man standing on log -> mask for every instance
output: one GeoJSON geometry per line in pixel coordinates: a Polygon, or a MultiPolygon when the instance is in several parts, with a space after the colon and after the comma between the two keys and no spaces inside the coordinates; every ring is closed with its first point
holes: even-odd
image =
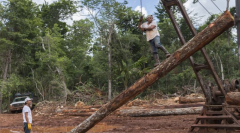
{"type": "Polygon", "coordinates": [[[148,21],[142,24],[143,17],[142,15],[139,21],[138,27],[141,31],[145,31],[146,33],[147,40],[150,44],[151,49],[153,56],[153,57],[155,61],[154,67],[158,66],[160,63],[159,57],[158,54],[157,49],[161,49],[165,54],[166,58],[170,57],[170,54],[161,43],[160,40],[160,35],[157,28],[157,24],[154,20],[153,22],[153,17],[152,15],[148,15],[146,19],[148,21]]]}

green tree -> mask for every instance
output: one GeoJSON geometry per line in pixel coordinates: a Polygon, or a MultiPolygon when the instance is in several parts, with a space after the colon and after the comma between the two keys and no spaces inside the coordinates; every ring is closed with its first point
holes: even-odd
{"type": "Polygon", "coordinates": [[[83,19],[85,20],[74,21],[73,25],[69,28],[70,30],[66,36],[66,40],[64,44],[62,46],[67,56],[70,60],[71,61],[71,65],[67,67],[68,77],[68,86],[72,88],[73,91],[75,84],[79,82],[79,78],[81,77],[82,82],[85,82],[91,79],[90,70],[91,54],[89,50],[90,50],[92,44],[91,44],[93,40],[93,28],[94,24],[88,19],[83,19]]]}
{"type": "Polygon", "coordinates": [[[45,2],[41,7],[41,17],[43,22],[43,26],[44,28],[48,28],[52,29],[54,26],[54,24],[58,24],[59,29],[60,27],[60,32],[63,36],[64,35],[68,32],[68,30],[66,22],[62,21],[64,20],[72,17],[73,14],[77,12],[77,5],[76,7],[77,2],[74,0],[59,0],[57,1],[52,2],[54,3],[48,4],[45,0],[45,2]]]}
{"type": "Polygon", "coordinates": [[[85,0],[81,3],[86,7],[90,14],[92,19],[94,20],[96,27],[97,32],[98,30],[98,35],[101,39],[100,40],[104,47],[107,47],[108,57],[108,98],[110,101],[112,94],[112,48],[111,44],[112,40],[112,35],[114,32],[114,27],[116,19],[114,12],[115,8],[122,5],[114,0],[85,0]],[[96,14],[93,14],[92,11],[97,12],[96,14]]]}
{"type": "MultiPolygon", "coordinates": [[[[99,67],[92,67],[92,71],[93,79],[98,79],[95,83],[101,83],[97,86],[106,86],[105,81],[108,76],[108,98],[110,99],[112,94],[112,86],[116,88],[122,88],[126,89],[129,84],[134,82],[136,78],[139,78],[140,74],[137,73],[143,73],[144,68],[148,68],[145,65],[149,57],[147,53],[145,53],[149,51],[149,47],[147,43],[143,37],[141,32],[137,28],[138,20],[140,16],[140,12],[133,11],[123,3],[121,3],[114,1],[101,1],[87,0],[83,2],[89,12],[94,23],[96,28],[95,32],[97,37],[94,44],[93,49],[93,61],[92,59],[93,66],[96,65],[99,67]],[[92,12],[96,12],[96,14],[92,14],[92,12]]],[[[123,89],[115,89],[113,91],[118,92],[123,89]]]]}
{"type": "Polygon", "coordinates": [[[38,60],[37,65],[39,66],[35,69],[31,68],[32,75],[31,75],[33,82],[35,85],[37,90],[41,96],[43,100],[46,99],[59,99],[63,98],[66,103],[67,95],[71,93],[70,92],[67,86],[67,73],[66,68],[70,65],[70,61],[65,52],[61,48],[61,44],[63,40],[62,36],[60,32],[60,28],[55,24],[52,30],[51,30],[47,28],[45,32],[46,32],[46,36],[43,37],[43,45],[46,45],[46,49],[41,50],[36,52],[36,57],[38,60]]]}
{"type": "Polygon", "coordinates": [[[22,69],[26,63],[25,61],[31,58],[32,51],[34,48],[34,43],[35,45],[34,39],[38,36],[39,32],[39,28],[38,28],[41,24],[38,14],[39,9],[37,5],[30,0],[24,0],[20,1],[16,0],[8,0],[8,1],[1,3],[1,22],[0,33],[1,53],[2,51],[1,58],[1,62],[3,69],[1,69],[3,74],[2,79],[0,93],[0,112],[2,105],[2,97],[1,93],[6,89],[6,83],[9,82],[8,78],[10,78],[12,73],[23,73],[22,69]]]}

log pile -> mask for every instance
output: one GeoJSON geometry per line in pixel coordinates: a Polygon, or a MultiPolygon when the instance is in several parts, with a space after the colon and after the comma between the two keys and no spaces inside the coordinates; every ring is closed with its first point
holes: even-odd
{"type": "Polygon", "coordinates": [[[33,113],[34,111],[35,116],[43,115],[46,116],[51,115],[55,113],[56,108],[61,108],[61,104],[57,102],[49,101],[44,101],[37,103],[35,107],[34,108],[33,113]]]}
{"type": "MultiPolygon", "coordinates": [[[[120,108],[115,112],[114,111],[114,115],[123,116],[132,116],[130,115],[126,115],[119,112],[128,112],[128,110],[144,110],[147,115],[147,112],[150,112],[154,110],[158,110],[171,109],[176,110],[174,109],[183,108],[188,108],[201,107],[205,104],[203,103],[186,104],[168,105],[164,105],[158,104],[148,103],[149,101],[137,99],[136,99],[125,106],[124,106],[120,108]]],[[[57,115],[76,116],[89,116],[91,115],[101,107],[101,105],[88,106],[86,105],[82,102],[77,102],[74,107],[68,107],[60,110],[56,111],[57,115]]],[[[175,115],[181,115],[181,113],[177,114],[175,115]]],[[[150,117],[151,113],[149,115],[150,117]]],[[[169,114],[164,114],[167,115],[169,114]]],[[[159,100],[161,100],[160,98],[159,100]]],[[[182,114],[184,114],[183,112],[182,114]]],[[[161,115],[160,113],[159,115],[161,115]]],[[[171,115],[170,113],[169,115],[171,115]]],[[[154,117],[154,114],[153,115],[154,117]]]]}

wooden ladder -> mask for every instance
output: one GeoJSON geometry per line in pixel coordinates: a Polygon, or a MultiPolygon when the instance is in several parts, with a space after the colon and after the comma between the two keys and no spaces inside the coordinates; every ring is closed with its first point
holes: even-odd
{"type": "Polygon", "coordinates": [[[240,124],[236,118],[229,112],[228,108],[233,108],[235,107],[227,106],[224,104],[222,105],[204,105],[203,109],[200,115],[200,116],[197,117],[194,123],[189,130],[189,132],[195,132],[193,131],[197,128],[199,128],[199,131],[205,132],[209,132],[210,129],[212,131],[210,132],[217,131],[221,131],[219,130],[227,131],[231,130],[229,131],[239,130],[240,133],[240,124]]]}

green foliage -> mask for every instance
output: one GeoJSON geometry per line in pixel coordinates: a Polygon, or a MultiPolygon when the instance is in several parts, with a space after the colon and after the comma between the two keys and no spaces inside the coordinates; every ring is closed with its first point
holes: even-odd
{"type": "MultiPolygon", "coordinates": [[[[150,49],[145,37],[137,28],[140,13],[127,6],[127,0],[122,3],[112,0],[83,0],[79,3],[74,0],[62,0],[56,1],[50,4],[45,2],[44,4],[38,5],[30,0],[9,0],[0,4],[0,76],[0,91],[3,95],[3,107],[6,108],[13,98],[15,93],[32,92],[43,100],[65,100],[77,91],[83,94],[93,94],[86,102],[93,105],[97,100],[105,98],[108,91],[108,79],[112,79],[113,96],[115,96],[128,87],[152,69],[154,63],[150,49]],[[78,21],[74,21],[72,26],[66,24],[64,20],[70,18],[75,13],[80,13],[83,9],[89,12],[88,19],[82,19],[78,21]],[[96,94],[96,89],[104,93],[101,97],[96,94]],[[110,61],[112,68],[108,67],[110,61]],[[109,61],[109,54],[112,60],[109,61]]],[[[226,79],[238,78],[238,63],[236,37],[230,29],[211,42],[206,48],[207,52],[214,65],[217,73],[221,78],[221,64],[223,67],[223,73],[226,79]]],[[[196,78],[189,61],[185,61],[160,80],[155,83],[150,89],[139,96],[140,98],[152,93],[163,93],[167,94],[179,92],[186,85],[193,86],[196,78]]],[[[155,14],[159,21],[158,24],[162,44],[172,53],[178,49],[181,45],[177,35],[169,17],[160,1],[156,7],[157,11],[155,14]]],[[[192,39],[192,35],[183,18],[179,14],[179,10],[173,7],[173,13],[186,40],[192,39]]],[[[199,33],[220,15],[216,14],[209,17],[205,23],[196,28],[199,33]]],[[[199,52],[192,55],[198,64],[205,63],[203,58],[199,52]]],[[[200,72],[206,80],[213,81],[210,75],[207,71],[200,72]]],[[[159,50],[160,60],[164,60],[165,56],[163,52],[159,50]]],[[[197,17],[190,17],[194,24],[198,23],[197,17]]],[[[236,8],[231,8],[230,11],[233,15],[236,8]]],[[[181,0],[184,3],[188,0],[181,0]]]]}
{"type": "Polygon", "coordinates": [[[60,28],[60,32],[62,35],[66,34],[66,33],[68,30],[66,22],[61,21],[65,19],[71,18],[72,15],[77,12],[77,5],[76,7],[77,2],[73,0],[59,0],[57,1],[56,1],[51,4],[48,4],[45,0],[45,3],[41,6],[41,10],[40,15],[41,13],[41,18],[43,21],[43,26],[44,28],[48,28],[52,29],[54,26],[54,24],[58,24],[59,28],[60,28]]]}

